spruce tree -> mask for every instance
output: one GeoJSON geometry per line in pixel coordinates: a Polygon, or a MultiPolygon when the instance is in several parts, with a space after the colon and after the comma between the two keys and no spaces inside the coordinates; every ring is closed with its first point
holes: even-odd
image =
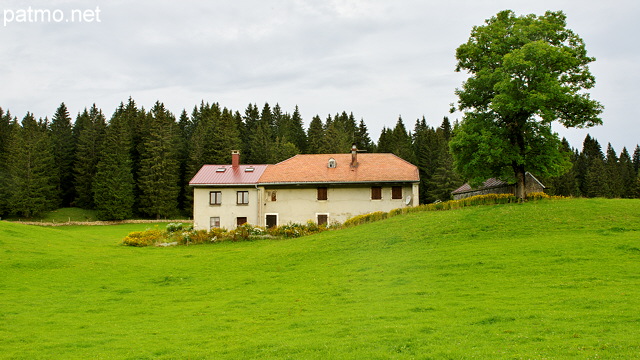
{"type": "Polygon", "coordinates": [[[269,162],[274,164],[290,158],[296,155],[300,152],[296,145],[290,142],[283,138],[278,137],[275,142],[273,146],[272,157],[269,162]]]}
{"type": "Polygon", "coordinates": [[[321,150],[324,140],[325,134],[322,121],[320,117],[317,115],[313,117],[311,122],[307,131],[307,147],[306,152],[309,154],[319,154],[321,150]]]}
{"type": "Polygon", "coordinates": [[[623,178],[621,177],[620,166],[616,153],[611,144],[612,143],[608,143],[606,152],[605,165],[605,171],[606,191],[605,196],[609,198],[618,198],[622,196],[623,190],[623,178]]]}
{"type": "Polygon", "coordinates": [[[55,175],[55,160],[53,154],[53,147],[47,129],[47,120],[37,122],[31,113],[27,113],[22,122],[22,126],[18,126],[16,122],[13,123],[8,160],[10,198],[9,203],[12,213],[29,218],[55,208],[57,197],[56,191],[57,179],[55,175]]]}
{"type": "Polygon", "coordinates": [[[639,176],[640,168],[640,145],[636,145],[636,147],[633,154],[632,161],[634,170],[637,176],[638,174],[639,176]]]}
{"type": "Polygon", "coordinates": [[[178,140],[178,129],[173,115],[160,102],[156,102],[148,115],[150,126],[148,135],[144,140],[141,153],[141,160],[138,181],[140,192],[140,211],[147,216],[158,218],[167,217],[177,214],[178,205],[179,165],[176,152],[178,140]]]}
{"type": "Polygon", "coordinates": [[[637,176],[635,172],[631,158],[626,147],[624,147],[619,158],[619,174],[621,181],[621,187],[622,191],[620,196],[624,198],[634,198],[637,196],[638,188],[637,176]]]}
{"type": "Polygon", "coordinates": [[[224,108],[212,137],[212,145],[213,158],[210,163],[217,164],[227,164],[231,163],[231,150],[239,149],[241,144],[240,137],[240,133],[237,128],[237,124],[232,112],[226,108],[224,108]]]}
{"type": "Polygon", "coordinates": [[[286,139],[295,145],[298,150],[302,153],[306,152],[307,144],[307,136],[305,132],[304,127],[303,120],[300,114],[298,106],[296,105],[293,113],[287,126],[287,130],[285,134],[286,139]]]}
{"type": "Polygon", "coordinates": [[[242,140],[242,157],[246,163],[255,163],[253,160],[253,155],[251,152],[251,140],[253,137],[253,133],[260,119],[260,112],[257,105],[250,103],[245,110],[243,118],[243,126],[239,128],[240,132],[240,137],[242,140]]]}
{"type": "Polygon", "coordinates": [[[392,153],[412,163],[415,162],[414,158],[414,154],[412,149],[412,145],[411,134],[407,132],[406,128],[400,116],[395,127],[392,131],[392,153]]]}
{"type": "Polygon", "coordinates": [[[562,138],[561,143],[562,148],[561,151],[567,154],[570,160],[572,165],[565,174],[558,176],[545,179],[543,181],[547,187],[548,191],[551,195],[570,196],[579,196],[580,192],[578,188],[578,183],[576,175],[576,163],[579,156],[578,152],[572,149],[566,138],[562,138]]]}
{"type": "Polygon", "coordinates": [[[324,131],[325,135],[320,149],[320,153],[325,153],[329,154],[338,153],[347,153],[351,148],[349,138],[343,129],[342,123],[338,119],[337,114],[334,120],[328,119],[327,120],[324,126],[325,130],[324,131]]]}
{"type": "Polygon", "coordinates": [[[387,128],[383,125],[378,141],[376,148],[376,151],[380,153],[392,153],[394,144],[393,143],[393,139],[392,130],[387,128]]]}
{"type": "Polygon", "coordinates": [[[97,169],[96,167],[98,162],[106,127],[106,120],[101,110],[94,104],[89,110],[85,109],[76,119],[77,135],[77,142],[74,167],[74,185],[76,193],[75,205],[85,209],[94,209],[94,201],[93,184],[97,169]]]}
{"type": "Polygon", "coordinates": [[[191,178],[188,173],[187,168],[189,153],[189,142],[194,129],[193,122],[185,110],[183,110],[178,121],[179,142],[178,149],[179,175],[179,189],[178,202],[180,209],[186,213],[191,211],[191,205],[188,199],[188,194],[191,190],[188,184],[191,178]]]}
{"type": "Polygon", "coordinates": [[[61,198],[59,204],[64,207],[70,207],[75,197],[73,169],[74,165],[75,151],[75,144],[73,135],[72,120],[65,104],[61,103],[53,117],[50,125],[51,137],[53,145],[53,153],[55,160],[58,175],[57,188],[61,198]]]}
{"type": "Polygon", "coordinates": [[[9,189],[9,170],[8,166],[10,145],[9,145],[12,138],[12,119],[11,115],[7,110],[6,114],[0,106],[0,217],[7,215],[9,212],[9,200],[10,196],[9,189]]]}
{"type": "Polygon", "coordinates": [[[133,207],[135,202],[134,193],[134,180],[132,171],[130,129],[122,103],[112,117],[106,130],[99,161],[96,167],[96,175],[93,186],[95,207],[97,211],[97,217],[102,220],[121,220],[131,218],[133,214],[133,207]]]}
{"type": "Polygon", "coordinates": [[[271,134],[271,128],[267,122],[262,120],[258,122],[251,136],[251,140],[249,146],[251,157],[245,161],[251,164],[268,164],[271,158],[272,158],[273,142],[271,134]]]}
{"type": "Polygon", "coordinates": [[[606,192],[605,168],[604,163],[604,155],[598,141],[587,134],[583,143],[583,148],[576,162],[576,176],[578,180],[579,189],[582,196],[590,197],[605,196],[606,192]]]}
{"type": "Polygon", "coordinates": [[[354,142],[359,150],[364,151],[370,152],[374,152],[375,148],[374,144],[369,135],[367,127],[363,119],[361,119],[357,128],[355,137],[354,142]]]}

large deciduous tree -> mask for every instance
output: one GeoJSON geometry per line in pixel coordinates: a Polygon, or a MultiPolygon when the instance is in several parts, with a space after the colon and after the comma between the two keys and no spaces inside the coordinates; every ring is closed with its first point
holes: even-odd
{"type": "Polygon", "coordinates": [[[506,10],[487,20],[484,25],[474,27],[467,43],[461,45],[456,52],[457,64],[456,71],[466,71],[471,75],[456,93],[459,97],[457,109],[464,112],[463,120],[455,130],[450,146],[453,153],[457,170],[475,185],[490,177],[516,181],[518,197],[525,198],[525,171],[544,176],[559,175],[568,169],[569,162],[565,153],[561,151],[561,142],[557,134],[552,131],[551,124],[556,121],[566,127],[588,127],[601,124],[600,114],[603,108],[600,103],[592,99],[586,91],[594,86],[595,80],[587,65],[596,59],[588,56],[583,40],[566,26],[566,15],[562,12],[546,12],[544,16],[529,15],[517,17],[512,11],[506,10]]]}

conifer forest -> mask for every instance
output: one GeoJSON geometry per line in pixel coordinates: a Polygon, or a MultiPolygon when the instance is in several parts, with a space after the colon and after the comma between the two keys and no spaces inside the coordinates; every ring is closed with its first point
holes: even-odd
{"type": "MultiPolygon", "coordinates": [[[[116,220],[132,218],[170,218],[176,216],[190,216],[192,205],[191,190],[187,184],[203,164],[230,164],[232,148],[241,150],[243,164],[274,164],[297,154],[348,153],[354,142],[360,151],[392,153],[418,166],[420,173],[420,204],[449,200],[452,192],[466,181],[456,173],[448,144],[457,127],[445,116],[437,127],[430,126],[424,117],[406,125],[402,118],[383,128],[377,141],[371,139],[364,119],[357,120],[353,113],[342,112],[322,118],[316,115],[309,121],[306,129],[298,108],[285,109],[265,103],[261,108],[251,103],[242,112],[228,109],[217,103],[202,102],[189,113],[184,110],[177,116],[166,109],[163,103],[157,102],[148,111],[131,100],[121,103],[110,117],[94,105],[73,117],[63,102],[50,118],[36,118],[29,112],[21,119],[0,107],[0,216],[34,217],[46,211],[71,206],[95,210],[99,219],[116,220]]],[[[605,148],[595,139],[587,135],[580,149],[572,148],[565,138],[562,142],[562,151],[570,158],[572,166],[561,176],[541,180],[551,195],[622,198],[640,198],[639,174],[640,162],[640,148],[615,150],[609,143],[605,148]]]]}

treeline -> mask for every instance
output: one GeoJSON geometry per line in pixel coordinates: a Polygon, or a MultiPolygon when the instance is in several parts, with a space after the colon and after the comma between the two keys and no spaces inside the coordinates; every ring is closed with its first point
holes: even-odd
{"type": "MultiPolygon", "coordinates": [[[[278,104],[272,107],[267,103],[261,108],[252,103],[241,113],[213,103],[203,102],[189,113],[183,110],[177,118],[159,101],[149,110],[138,106],[133,99],[121,103],[109,119],[95,105],[79,113],[73,120],[63,102],[51,118],[37,119],[29,112],[21,120],[0,108],[0,216],[32,217],[55,208],[73,206],[96,210],[99,219],[116,220],[135,217],[166,218],[181,214],[190,215],[193,201],[188,182],[203,164],[229,164],[231,149],[241,149],[243,164],[276,163],[300,153],[346,153],[354,142],[362,152],[391,152],[418,166],[421,178],[420,203],[449,200],[451,191],[464,182],[455,172],[448,144],[456,129],[445,116],[439,127],[428,126],[424,117],[416,121],[412,131],[408,130],[400,117],[394,127],[383,128],[377,143],[371,139],[365,121],[345,112],[327,116],[323,121],[319,116],[312,117],[307,129],[296,105],[292,113],[283,111],[278,104]]],[[[610,145],[605,155],[595,139],[587,137],[582,153],[572,149],[566,141],[562,142],[573,163],[572,169],[562,177],[543,180],[553,194],[581,196],[638,197],[638,168],[640,164],[640,148],[636,148],[632,159],[625,148],[618,158],[610,145]]]]}

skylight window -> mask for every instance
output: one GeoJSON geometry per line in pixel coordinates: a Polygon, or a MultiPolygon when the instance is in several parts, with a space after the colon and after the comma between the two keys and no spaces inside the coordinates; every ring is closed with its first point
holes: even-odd
{"type": "Polygon", "coordinates": [[[254,168],[245,168],[245,172],[253,172],[254,170],[254,168]]]}
{"type": "Polygon", "coordinates": [[[226,168],[219,168],[215,171],[219,173],[227,171],[226,170],[226,168]]]}

